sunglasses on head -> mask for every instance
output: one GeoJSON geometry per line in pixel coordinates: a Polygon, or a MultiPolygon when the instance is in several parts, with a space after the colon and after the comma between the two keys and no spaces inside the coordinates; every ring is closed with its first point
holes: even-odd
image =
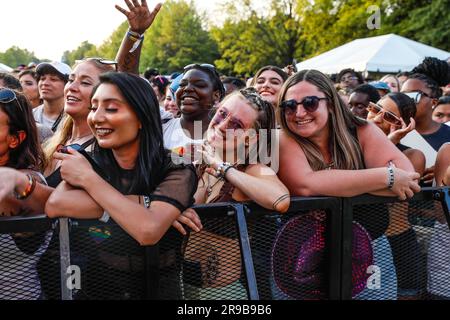
{"type": "Polygon", "coordinates": [[[227,125],[227,129],[235,130],[242,129],[243,129],[243,126],[241,122],[233,117],[232,117],[230,113],[224,109],[219,109],[216,113],[212,121],[216,124],[219,124],[223,122],[228,120],[227,125]]]}
{"type": "Polygon", "coordinates": [[[96,57],[92,57],[90,58],[86,58],[82,60],[76,60],[75,63],[78,63],[86,61],[94,61],[101,64],[106,65],[110,65],[114,66],[116,72],[118,69],[118,62],[114,60],[110,60],[96,57]]]}
{"type": "Polygon", "coordinates": [[[418,90],[410,92],[402,92],[406,95],[412,99],[413,99],[416,104],[421,100],[422,96],[424,96],[430,98],[430,95],[427,94],[422,91],[418,90]]]}
{"type": "Polygon", "coordinates": [[[191,69],[195,68],[206,69],[212,72],[220,78],[220,76],[217,71],[214,65],[210,64],[190,64],[186,66],[185,66],[183,70],[185,72],[191,69]]]}
{"type": "Polygon", "coordinates": [[[0,102],[5,104],[8,103],[18,99],[17,98],[16,93],[12,90],[8,88],[0,88],[0,102]]]}
{"type": "Polygon", "coordinates": [[[367,106],[367,111],[372,113],[376,115],[382,113],[383,119],[385,121],[390,124],[397,126],[401,126],[402,124],[401,119],[394,114],[386,110],[381,106],[377,104],[370,102],[368,108],[367,106]]]}
{"type": "Polygon", "coordinates": [[[308,96],[303,99],[304,100],[298,101],[294,99],[288,100],[281,103],[280,107],[285,110],[286,114],[292,114],[296,113],[297,109],[297,106],[301,104],[307,112],[314,112],[318,109],[320,100],[328,100],[328,98],[322,97],[312,96],[308,96]]]}

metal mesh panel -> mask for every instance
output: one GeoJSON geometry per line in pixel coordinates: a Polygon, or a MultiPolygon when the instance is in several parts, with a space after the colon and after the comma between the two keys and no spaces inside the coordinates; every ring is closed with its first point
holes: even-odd
{"type": "Polygon", "coordinates": [[[243,269],[239,240],[234,216],[227,216],[223,217],[212,217],[202,218],[202,222],[204,229],[198,233],[192,232],[185,240],[183,244],[183,256],[181,278],[182,276],[182,294],[184,299],[189,300],[240,300],[248,298],[246,286],[246,279],[243,269]]]}
{"type": "Polygon", "coordinates": [[[61,270],[60,252],[59,239],[59,229],[55,228],[52,232],[47,249],[45,251],[40,258],[37,264],[37,268],[42,289],[42,298],[46,300],[61,300],[61,270]]]}
{"type": "MultiPolygon", "coordinates": [[[[38,262],[48,246],[51,235],[51,231],[40,231],[38,232],[26,232],[7,234],[0,234],[0,241],[1,245],[0,254],[0,300],[36,300],[43,299],[42,288],[38,270],[37,269],[38,262]]],[[[43,269],[44,274],[50,271],[47,269],[43,269]]]]}
{"type": "MultiPolygon", "coordinates": [[[[354,206],[354,218],[359,216],[364,215],[362,227],[370,231],[373,257],[372,263],[366,270],[367,280],[362,291],[352,293],[353,298],[360,300],[428,299],[427,291],[428,281],[433,275],[432,270],[438,273],[442,263],[449,259],[450,249],[444,242],[435,240],[444,237],[450,238],[448,226],[446,224],[441,202],[423,201],[422,202],[380,203],[354,206]],[[382,228],[383,222],[379,222],[387,217],[389,218],[386,227],[382,228]],[[385,230],[380,235],[379,230],[385,230]]],[[[450,288],[450,278],[435,277],[439,283],[435,283],[435,288],[450,288]]],[[[352,279],[359,272],[353,264],[352,279]]]]}
{"type": "Polygon", "coordinates": [[[260,215],[252,215],[248,222],[250,241],[260,299],[267,300],[285,300],[289,299],[300,300],[307,300],[328,299],[328,262],[329,253],[327,247],[327,234],[328,230],[327,215],[325,211],[317,211],[291,213],[283,215],[276,214],[260,215]]]}
{"type": "Polygon", "coordinates": [[[164,300],[183,300],[183,295],[181,289],[182,285],[181,272],[183,263],[182,254],[182,246],[184,238],[176,229],[171,228],[165,236],[163,237],[158,245],[159,249],[159,262],[158,266],[159,280],[157,299],[164,300]]]}
{"type": "Polygon", "coordinates": [[[146,277],[145,249],[122,230],[119,226],[112,224],[100,224],[88,226],[84,225],[72,227],[70,235],[71,265],[78,266],[81,271],[81,288],[74,289],[73,294],[74,300],[137,300],[147,298],[146,277]]]}

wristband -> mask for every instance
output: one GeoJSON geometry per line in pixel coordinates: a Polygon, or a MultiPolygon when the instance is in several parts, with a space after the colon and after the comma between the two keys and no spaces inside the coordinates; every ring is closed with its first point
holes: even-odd
{"type": "Polygon", "coordinates": [[[394,171],[393,167],[390,166],[387,168],[388,172],[388,188],[391,189],[394,185],[395,180],[394,179],[394,171]]]}
{"type": "Polygon", "coordinates": [[[36,185],[36,181],[32,175],[30,174],[26,174],[26,175],[28,179],[28,183],[24,191],[22,192],[18,192],[15,190],[14,189],[14,194],[17,200],[24,200],[29,197],[34,190],[36,185]]]}
{"type": "Polygon", "coordinates": [[[109,221],[110,217],[111,216],[107,213],[109,212],[104,211],[102,217],[98,220],[105,223],[107,223],[109,221]]]}
{"type": "Polygon", "coordinates": [[[133,53],[139,46],[144,38],[144,34],[142,34],[142,35],[136,32],[134,32],[130,30],[127,31],[127,36],[130,40],[134,42],[134,44],[130,50],[129,53],[133,53]]]}

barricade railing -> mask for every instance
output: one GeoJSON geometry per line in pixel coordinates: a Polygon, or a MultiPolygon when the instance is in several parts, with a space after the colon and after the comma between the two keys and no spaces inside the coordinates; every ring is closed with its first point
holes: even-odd
{"type": "Polygon", "coordinates": [[[0,299],[14,300],[31,299],[83,300],[102,299],[240,300],[280,300],[403,299],[425,299],[450,296],[450,281],[444,273],[450,269],[450,219],[449,215],[450,197],[448,188],[425,189],[408,201],[400,202],[394,198],[367,196],[351,198],[293,198],[288,212],[283,214],[264,209],[253,203],[227,203],[195,206],[204,227],[200,233],[191,232],[185,237],[172,228],[156,246],[142,247],[111,220],[107,223],[91,220],[48,219],[42,216],[0,218],[0,299]]]}

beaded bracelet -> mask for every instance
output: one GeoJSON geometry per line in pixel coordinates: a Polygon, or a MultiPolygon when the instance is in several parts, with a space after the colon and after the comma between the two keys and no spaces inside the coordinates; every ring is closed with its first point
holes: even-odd
{"type": "Polygon", "coordinates": [[[24,191],[22,192],[18,192],[15,190],[14,189],[14,194],[17,200],[24,200],[29,197],[34,190],[36,185],[36,181],[32,175],[30,174],[26,174],[26,175],[28,179],[28,183],[24,191]]]}

